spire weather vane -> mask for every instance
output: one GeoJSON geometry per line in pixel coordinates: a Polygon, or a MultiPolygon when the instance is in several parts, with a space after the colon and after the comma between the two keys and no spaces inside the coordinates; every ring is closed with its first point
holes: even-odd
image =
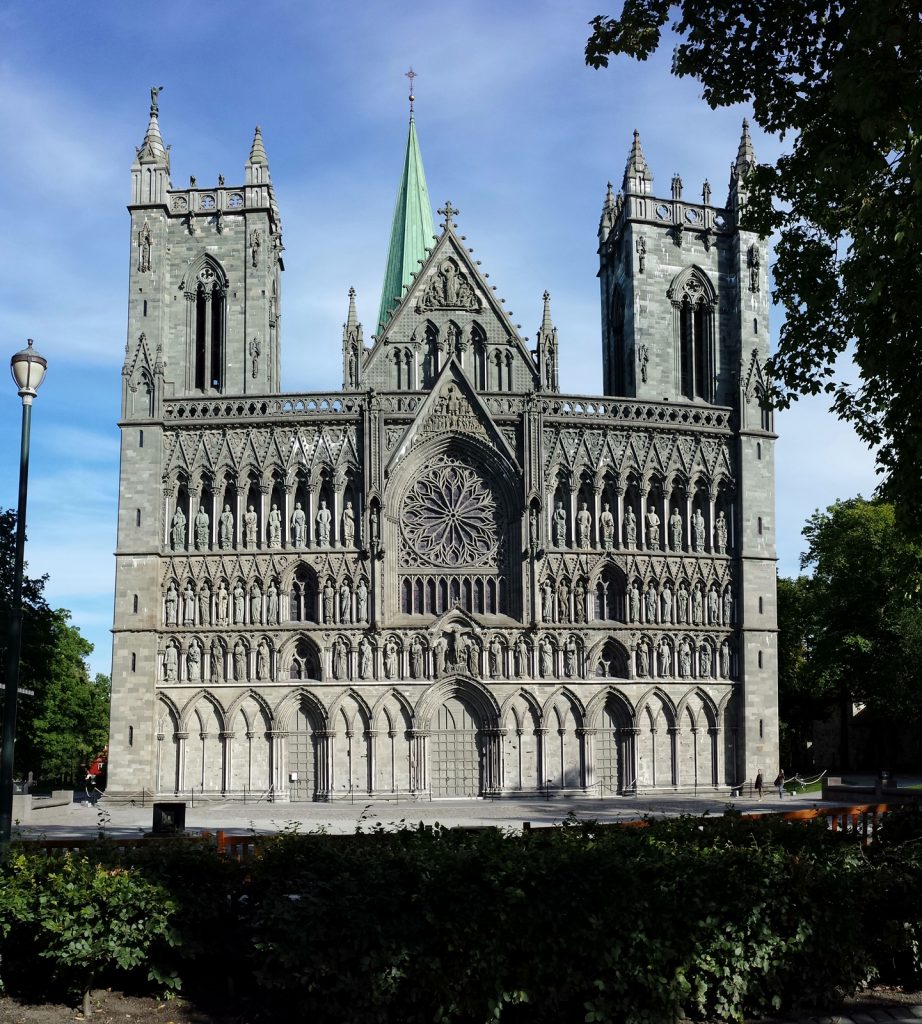
{"type": "Polygon", "coordinates": [[[415,97],[413,87],[413,81],[418,75],[411,66],[409,71],[404,74],[410,81],[410,90],[409,94],[410,110],[411,116],[414,112],[414,105],[415,97]]]}

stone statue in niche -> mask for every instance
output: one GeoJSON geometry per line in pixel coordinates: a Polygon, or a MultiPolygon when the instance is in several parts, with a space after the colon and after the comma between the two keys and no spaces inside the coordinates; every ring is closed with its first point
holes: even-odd
{"type": "Polygon", "coordinates": [[[556,547],[561,548],[566,547],[566,531],[567,519],[565,510],[561,501],[557,501],[555,507],[553,515],[553,529],[554,543],[556,547]]]}
{"type": "Polygon", "coordinates": [[[712,655],[710,646],[706,644],[702,644],[699,650],[699,665],[700,669],[699,673],[701,678],[710,678],[712,665],[712,655]]]}
{"type": "Polygon", "coordinates": [[[178,596],[176,588],[171,580],[165,595],[165,624],[168,626],[177,624],[177,608],[178,596]]]}
{"type": "Polygon", "coordinates": [[[530,674],[528,648],[523,636],[520,633],[515,644],[515,672],[518,677],[526,676],[530,674]]]}
{"type": "Polygon", "coordinates": [[[281,515],[277,504],[273,504],[268,517],[268,543],[271,548],[279,548],[281,545],[281,515]]]}
{"type": "Polygon", "coordinates": [[[578,654],[578,650],[575,638],[571,636],[565,643],[564,650],[565,675],[570,678],[575,678],[578,674],[577,660],[578,654]]]}
{"type": "Polygon", "coordinates": [[[645,266],[646,248],[645,239],[642,235],[637,238],[635,245],[638,258],[638,270],[642,275],[645,271],[645,266]]]}
{"type": "Polygon", "coordinates": [[[367,679],[371,676],[372,666],[372,648],[367,638],[363,638],[360,644],[359,651],[359,674],[362,679],[367,679]]]}
{"type": "Polygon", "coordinates": [[[339,612],[341,624],[351,624],[352,618],[351,612],[352,598],[351,586],[348,580],[344,580],[341,585],[339,595],[339,612]]]}
{"type": "Polygon", "coordinates": [[[291,528],[293,543],[295,547],[304,547],[306,538],[306,517],[299,501],[295,506],[295,510],[292,515],[291,522],[291,528]]]}
{"type": "Polygon", "coordinates": [[[637,651],[637,675],[640,677],[647,677],[649,674],[649,651],[646,643],[642,641],[638,644],[637,651]]]}
{"type": "Polygon", "coordinates": [[[246,649],[242,641],[238,640],[233,650],[234,678],[235,681],[243,681],[247,677],[246,666],[246,649]]]}
{"type": "Polygon", "coordinates": [[[447,646],[447,641],[443,634],[436,639],[432,647],[434,671],[436,677],[441,677],[444,673],[446,660],[447,646]]]}
{"type": "Polygon", "coordinates": [[[332,650],[332,673],[334,678],[338,680],[345,678],[345,662],[344,643],[340,640],[336,640],[333,645],[332,650]]]}
{"type": "Polygon", "coordinates": [[[582,580],[578,580],[574,588],[573,594],[574,598],[574,620],[578,625],[586,622],[586,588],[582,580]]]}
{"type": "Polygon", "coordinates": [[[251,263],[253,268],[258,267],[258,262],[259,254],[262,242],[262,237],[259,228],[254,228],[250,234],[251,263]]]}
{"type": "Polygon", "coordinates": [[[250,592],[250,624],[260,624],[262,619],[262,596],[258,586],[255,582],[251,585],[250,592]]]}
{"type": "Polygon", "coordinates": [[[649,549],[658,549],[660,546],[660,520],[653,505],[651,504],[646,515],[647,537],[647,544],[649,549]]]}
{"type": "Polygon", "coordinates": [[[195,517],[194,524],[195,546],[197,550],[207,550],[209,545],[209,529],[210,525],[209,518],[205,510],[204,506],[200,506],[199,510],[195,517]]]}
{"type": "Polygon", "coordinates": [[[217,606],[218,625],[226,627],[229,623],[229,595],[223,580],[219,584],[216,592],[217,606]]]}
{"type": "Polygon", "coordinates": [[[649,624],[654,624],[657,620],[657,605],[658,603],[656,591],[654,586],[651,582],[645,594],[645,621],[649,624]]]}
{"type": "Polygon", "coordinates": [[[469,674],[475,677],[479,677],[481,673],[481,662],[480,658],[481,650],[479,643],[475,638],[471,638],[467,644],[467,669],[469,674]]]}
{"type": "Polygon", "coordinates": [[[673,620],[673,594],[668,582],[663,584],[660,598],[661,606],[661,616],[660,621],[665,624],[672,624],[673,620]]]}
{"type": "Polygon", "coordinates": [[[273,580],[269,585],[267,592],[267,611],[266,620],[268,625],[278,625],[279,603],[279,599],[278,590],[273,580]]]}
{"type": "Polygon", "coordinates": [[[683,528],[683,524],[681,515],[675,506],[669,520],[671,543],[671,550],[674,552],[682,552],[683,528]]]}
{"type": "Polygon", "coordinates": [[[468,642],[462,632],[461,627],[457,625],[452,627],[453,647],[453,665],[456,670],[464,670],[467,666],[468,642]]]}
{"type": "Polygon", "coordinates": [[[233,544],[234,524],[233,515],[229,505],[225,504],[222,512],[219,518],[219,545],[221,550],[227,550],[231,548],[233,544]]]}
{"type": "Polygon", "coordinates": [[[688,620],[689,597],[688,590],[685,584],[681,584],[677,592],[676,598],[677,624],[686,624],[688,620]]]}
{"type": "Polygon", "coordinates": [[[718,513],[715,525],[716,540],[717,550],[719,554],[724,555],[727,553],[728,529],[727,522],[724,511],[722,510],[718,513]]]}
{"type": "Polygon", "coordinates": [[[322,590],[324,622],[331,625],[334,621],[334,614],[335,592],[332,580],[328,577],[322,590]]]}
{"type": "Polygon", "coordinates": [[[256,547],[257,543],[258,516],[252,503],[244,515],[244,546],[251,549],[256,547]]]}
{"type": "Polygon", "coordinates": [[[355,527],[355,518],[352,506],[352,502],[347,500],[341,518],[341,543],[344,548],[352,548],[354,545],[355,527]]]}
{"type": "Polygon", "coordinates": [[[553,666],[553,648],[549,639],[545,637],[539,642],[539,657],[542,677],[550,677],[554,675],[553,666]]]}
{"type": "Polygon", "coordinates": [[[171,538],[173,550],[180,550],[185,547],[186,533],[186,518],[181,508],[177,506],[171,521],[171,538]]]}
{"type": "Polygon", "coordinates": [[[599,519],[599,525],[601,530],[602,548],[607,551],[612,550],[614,545],[615,522],[614,517],[611,512],[609,504],[605,503],[599,519]]]}
{"type": "Polygon", "coordinates": [[[397,678],[398,672],[398,652],[396,644],[393,639],[389,639],[385,644],[384,659],[384,668],[386,678],[391,679],[397,678]]]}
{"type": "Polygon", "coordinates": [[[530,547],[533,552],[538,550],[539,544],[539,531],[538,514],[536,509],[533,506],[529,511],[529,539],[530,547]]]}
{"type": "Polygon", "coordinates": [[[354,346],[350,346],[348,356],[347,381],[348,387],[355,387],[357,382],[356,379],[356,356],[354,346]]]}
{"type": "Polygon", "coordinates": [[[316,533],[319,546],[324,547],[329,546],[330,540],[330,529],[332,518],[331,512],[327,507],[325,500],[321,500],[319,509],[316,518],[316,533]]]}
{"type": "Polygon", "coordinates": [[[242,584],[239,580],[235,585],[233,593],[233,616],[234,624],[242,624],[244,620],[244,614],[245,592],[242,584]]]}
{"type": "Polygon", "coordinates": [[[680,645],[679,652],[679,674],[681,678],[687,678],[691,676],[691,649],[689,643],[683,639],[680,645]]]}
{"type": "Polygon", "coordinates": [[[376,543],[380,540],[379,529],[379,516],[377,508],[373,507],[371,510],[369,519],[370,523],[370,536],[372,542],[376,543]]]}
{"type": "Polygon", "coordinates": [[[580,506],[576,519],[577,525],[577,531],[578,547],[582,549],[588,549],[590,545],[591,522],[592,520],[591,514],[588,510],[587,503],[583,502],[580,506]]]}
{"type": "Polygon", "coordinates": [[[759,292],[760,259],[758,247],[754,244],[749,247],[748,253],[749,277],[750,277],[749,286],[751,292],[759,292]]]}
{"type": "Polygon", "coordinates": [[[256,680],[261,681],[268,679],[269,675],[269,658],[270,654],[268,646],[264,639],[258,643],[256,658],[256,680]]]}
{"type": "Polygon", "coordinates": [[[671,657],[671,649],[667,640],[663,637],[658,648],[658,675],[662,678],[668,677],[672,674],[671,657]]]}
{"type": "Polygon", "coordinates": [[[215,642],[211,644],[209,662],[210,679],[214,682],[224,682],[224,666],[223,651],[219,643],[215,642]]]}
{"type": "Polygon", "coordinates": [[[151,249],[152,239],[150,226],[146,220],[139,234],[139,272],[143,273],[151,271],[151,249]]]}
{"type": "Polygon", "coordinates": [[[731,587],[727,586],[724,591],[722,600],[723,610],[723,626],[729,626],[732,624],[732,605],[733,599],[731,587]]]}
{"type": "Polygon", "coordinates": [[[630,506],[625,509],[623,524],[626,547],[629,549],[636,549],[637,536],[636,531],[637,527],[635,514],[630,506]]]}
{"type": "Polygon", "coordinates": [[[164,674],[166,682],[175,682],[177,678],[178,666],[178,657],[177,650],[174,644],[169,644],[166,649],[164,655],[164,674]]]}
{"type": "Polygon", "coordinates": [[[261,352],[261,345],[258,337],[254,335],[249,344],[249,353],[251,361],[251,378],[256,379],[259,374],[259,359],[261,352]]]}
{"type": "Polygon", "coordinates": [[[730,651],[728,642],[726,640],[721,644],[720,651],[720,673],[722,678],[730,678],[730,651]]]}
{"type": "Polygon", "coordinates": [[[410,652],[410,662],[411,674],[413,678],[418,679],[423,678],[424,674],[423,668],[424,652],[423,646],[419,637],[415,637],[411,645],[410,652]]]}
{"type": "Polygon", "coordinates": [[[695,585],[692,595],[692,624],[698,626],[703,625],[703,598],[700,586],[695,585]]]}
{"type": "Polygon", "coordinates": [[[707,599],[708,615],[708,624],[713,626],[720,625],[720,618],[719,597],[716,587],[711,587],[708,593],[707,599]]]}
{"type": "Polygon", "coordinates": [[[638,359],[640,370],[641,379],[643,383],[647,382],[649,355],[647,347],[645,344],[641,344],[638,350],[638,359]]]}
{"type": "Polygon", "coordinates": [[[187,680],[190,682],[196,682],[200,680],[201,676],[201,652],[197,642],[193,641],[188,648],[186,657],[187,665],[187,680]]]}
{"type": "Polygon", "coordinates": [[[192,587],[191,583],[188,583],[184,591],[183,598],[183,624],[189,626],[194,624],[195,604],[195,593],[192,587]]]}
{"type": "Polygon", "coordinates": [[[705,548],[705,521],[700,509],[695,509],[692,518],[692,524],[694,551],[701,554],[705,548]]]}
{"type": "Polygon", "coordinates": [[[562,623],[569,623],[570,619],[569,598],[570,597],[569,584],[565,578],[560,581],[557,594],[558,600],[558,621],[562,623]]]}
{"type": "Polygon", "coordinates": [[[499,678],[501,674],[502,646],[497,636],[494,635],[491,639],[489,645],[489,661],[490,673],[493,678],[499,678]]]}
{"type": "Polygon", "coordinates": [[[199,624],[203,626],[211,626],[211,592],[207,582],[204,582],[199,592],[199,624]]]}
{"type": "Polygon", "coordinates": [[[368,614],[368,587],[363,577],[359,582],[356,589],[356,598],[357,622],[362,624],[367,622],[368,614]]]}
{"type": "Polygon", "coordinates": [[[554,592],[552,583],[549,577],[546,577],[542,586],[542,620],[547,623],[553,622],[553,608],[554,592]]]}
{"type": "Polygon", "coordinates": [[[629,619],[631,623],[638,623],[640,619],[640,593],[638,585],[635,581],[631,586],[629,594],[629,619]]]}

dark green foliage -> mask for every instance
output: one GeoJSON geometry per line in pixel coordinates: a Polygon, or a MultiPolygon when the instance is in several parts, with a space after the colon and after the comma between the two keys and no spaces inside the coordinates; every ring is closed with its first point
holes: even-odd
{"type": "Polygon", "coordinates": [[[922,306],[915,297],[922,270],[922,25],[918,4],[907,0],[760,0],[625,0],[619,17],[595,17],[586,50],[587,64],[606,67],[610,56],[622,54],[643,60],[658,48],[669,21],[680,39],[673,55],[673,74],[695,78],[712,108],[751,102],[757,123],[767,131],[792,138],[791,151],[751,175],[744,225],[765,235],[777,232],[773,297],[785,310],[778,348],[771,360],[776,403],[784,407],[800,394],[830,393],[836,414],[852,423],[862,438],[875,447],[887,494],[916,533],[922,528],[922,402],[922,306]],[[842,380],[836,362],[843,353],[853,353],[859,379],[842,380]]]}
{"type": "Polygon", "coordinates": [[[646,828],[616,828],[573,820],[563,827],[513,837],[497,830],[457,831],[425,826],[342,837],[288,834],[267,840],[260,858],[239,866],[204,843],[174,840],[123,850],[103,843],[79,857],[49,858],[19,854],[0,873],[0,947],[5,981],[41,989],[48,960],[61,982],[80,990],[94,968],[107,984],[146,973],[160,985],[181,980],[188,995],[211,1000],[235,986],[237,1011],[260,1012],[269,1020],[364,1024],[443,1022],[636,1022],[688,1018],[729,1020],[800,1007],[832,1007],[840,997],[878,974],[899,985],[921,981],[922,859],[919,816],[898,818],[866,852],[854,838],[811,824],[744,818],[731,812],[720,818],[684,818],[653,822],[646,828]]]}

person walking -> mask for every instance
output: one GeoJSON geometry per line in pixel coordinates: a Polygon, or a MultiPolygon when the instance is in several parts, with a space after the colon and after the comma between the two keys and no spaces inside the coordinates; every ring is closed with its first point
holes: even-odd
{"type": "Polygon", "coordinates": [[[762,769],[761,771],[761,767],[758,771],[755,781],[754,787],[758,795],[758,798],[761,802],[763,795],[763,788],[764,782],[762,769]]]}
{"type": "Polygon", "coordinates": [[[785,773],[784,773],[783,769],[779,769],[779,772],[773,784],[777,787],[779,799],[783,798],[784,792],[785,773]]]}

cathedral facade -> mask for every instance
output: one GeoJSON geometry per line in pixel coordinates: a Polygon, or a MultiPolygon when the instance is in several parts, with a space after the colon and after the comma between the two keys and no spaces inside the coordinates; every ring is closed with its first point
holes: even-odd
{"type": "Polygon", "coordinates": [[[559,389],[559,347],[547,293],[535,346],[529,348],[459,234],[449,202],[435,231],[412,117],[376,333],[366,344],[351,290],[342,341],[343,390],[324,394],[283,394],[280,385],[282,225],[259,128],[240,185],[172,187],[154,89],[148,129],[132,169],[130,301],[123,388],[109,791],[308,801],[355,796],[458,797],[726,790],[776,766],[778,737],[772,420],[761,403],[768,343],[767,253],[763,241],[738,226],[753,151],[745,125],[725,207],[712,204],[709,184],[691,200],[676,176],[668,198],[657,198],[636,132],[620,192],[608,187],[598,231],[601,295],[602,395],[563,395],[559,389]]]}

